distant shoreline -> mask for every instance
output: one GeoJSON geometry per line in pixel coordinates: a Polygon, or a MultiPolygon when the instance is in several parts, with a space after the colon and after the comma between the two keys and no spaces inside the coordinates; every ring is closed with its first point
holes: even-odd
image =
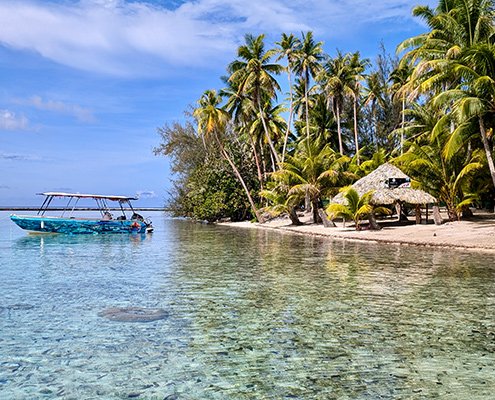
{"type": "MultiPolygon", "coordinates": [[[[39,211],[40,207],[22,206],[12,207],[8,207],[0,206],[0,211],[39,211]]],[[[161,211],[165,212],[170,211],[162,207],[133,207],[133,211],[161,211]]],[[[94,207],[86,207],[82,208],[75,208],[74,211],[99,211],[99,209],[94,207]]],[[[72,210],[71,208],[59,207],[54,207],[52,208],[48,208],[47,211],[57,211],[72,210]]],[[[120,208],[109,208],[110,211],[120,211],[120,208]]],[[[124,207],[124,211],[132,211],[129,207],[124,207]]]]}

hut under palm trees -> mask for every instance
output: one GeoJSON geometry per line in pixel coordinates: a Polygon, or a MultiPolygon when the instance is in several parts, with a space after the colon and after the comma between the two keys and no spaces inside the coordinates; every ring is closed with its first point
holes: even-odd
{"type": "MultiPolygon", "coordinates": [[[[437,204],[437,199],[423,190],[410,188],[410,178],[398,168],[390,163],[385,163],[366,176],[355,182],[352,186],[358,193],[360,197],[372,190],[374,191],[370,201],[371,205],[395,205],[400,219],[402,213],[402,206],[406,204],[415,205],[416,215],[416,223],[421,223],[420,205],[437,204]]],[[[333,203],[343,204],[345,201],[342,193],[340,193],[332,199],[333,203]]],[[[426,214],[426,222],[428,218],[428,214],[426,214]]]]}

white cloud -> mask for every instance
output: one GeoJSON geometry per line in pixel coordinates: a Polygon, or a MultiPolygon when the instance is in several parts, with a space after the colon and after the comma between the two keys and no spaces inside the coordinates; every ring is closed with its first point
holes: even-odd
{"type": "Polygon", "coordinates": [[[136,194],[137,197],[143,199],[155,198],[159,196],[153,191],[137,191],[136,194]]]}
{"type": "Polygon", "coordinates": [[[18,116],[13,112],[5,109],[0,111],[0,129],[9,130],[27,130],[29,123],[28,119],[23,116],[18,116]]]}
{"type": "Polygon", "coordinates": [[[41,110],[45,110],[53,112],[71,115],[77,118],[78,122],[92,123],[97,121],[93,114],[93,110],[89,108],[84,108],[78,105],[67,104],[63,102],[59,101],[48,100],[44,101],[40,96],[34,95],[27,100],[15,99],[11,101],[14,103],[24,105],[29,105],[41,110]]]}
{"type": "MultiPolygon", "coordinates": [[[[47,58],[68,66],[85,70],[115,74],[136,75],[149,73],[159,69],[214,65],[218,63],[225,65],[225,60],[231,59],[236,47],[245,33],[259,34],[263,32],[278,35],[282,32],[298,32],[309,30],[324,32],[332,37],[339,37],[365,24],[388,19],[409,19],[416,0],[383,0],[379,1],[359,0],[326,1],[308,0],[206,0],[186,1],[174,9],[167,9],[148,1],[100,0],[81,0],[77,2],[63,2],[19,0],[3,2],[0,6],[0,43],[18,49],[35,51],[47,58]]],[[[426,0],[421,3],[434,3],[426,0]]]]}

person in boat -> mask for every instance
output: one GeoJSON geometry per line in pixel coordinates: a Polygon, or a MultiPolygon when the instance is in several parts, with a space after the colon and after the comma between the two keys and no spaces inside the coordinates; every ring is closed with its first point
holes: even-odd
{"type": "Polygon", "coordinates": [[[103,216],[103,220],[108,221],[112,220],[113,218],[113,216],[110,212],[106,211],[103,216]]]}

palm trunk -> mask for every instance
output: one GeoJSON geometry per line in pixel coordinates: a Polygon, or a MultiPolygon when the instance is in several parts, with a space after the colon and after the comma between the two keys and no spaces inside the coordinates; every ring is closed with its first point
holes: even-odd
{"type": "Polygon", "coordinates": [[[257,209],[247,187],[239,171],[229,156],[221,142],[215,133],[215,137],[220,147],[222,153],[225,158],[231,166],[240,182],[248,198],[248,200],[256,217],[260,223],[265,223],[261,215],[257,209]]]}
{"type": "Polygon", "coordinates": [[[283,163],[284,161],[287,146],[288,138],[290,131],[293,109],[293,99],[292,86],[291,79],[290,64],[288,64],[288,78],[289,82],[290,100],[290,106],[288,119],[287,128],[286,134],[284,139],[284,143],[281,162],[283,163]]]}
{"type": "Polygon", "coordinates": [[[322,221],[318,212],[318,209],[320,205],[320,201],[316,200],[311,202],[312,208],[313,218],[314,224],[321,223],[322,221]]]}
{"type": "Polygon", "coordinates": [[[446,204],[449,221],[459,221],[459,214],[458,214],[455,206],[451,200],[449,199],[450,200],[445,202],[446,204]]]}
{"type": "Polygon", "coordinates": [[[297,225],[298,226],[302,225],[302,223],[297,215],[296,211],[294,207],[291,207],[289,213],[289,217],[293,225],[297,225]]]}
{"type": "Polygon", "coordinates": [[[481,116],[480,115],[479,120],[480,130],[484,147],[485,152],[486,154],[488,165],[490,173],[490,174],[495,188],[495,168],[487,136],[483,121],[481,116]]]}
{"type": "Polygon", "coordinates": [[[357,97],[355,93],[354,96],[354,127],[355,141],[356,155],[357,159],[357,163],[358,167],[360,165],[359,154],[358,132],[357,115],[357,97]]]}
{"type": "Polygon", "coordinates": [[[308,142],[310,137],[309,117],[309,103],[308,96],[309,76],[309,72],[306,67],[305,74],[305,106],[306,118],[307,132],[307,136],[308,142]]]}
{"type": "Polygon", "coordinates": [[[264,128],[265,134],[271,150],[272,151],[275,158],[276,162],[280,169],[281,169],[280,162],[280,160],[274,146],[268,131],[268,129],[266,125],[266,122],[264,118],[264,114],[261,105],[261,100],[262,99],[258,98],[258,107],[263,126],[264,128]]]}
{"type": "Polygon", "coordinates": [[[404,134],[405,118],[405,100],[403,97],[402,102],[402,120],[401,139],[401,143],[400,141],[401,149],[401,155],[403,155],[404,134]]]}
{"type": "Polygon", "coordinates": [[[261,137],[259,145],[260,145],[261,158],[263,170],[263,178],[265,181],[267,177],[266,164],[263,143],[261,137]]]}
{"type": "Polygon", "coordinates": [[[339,144],[339,151],[342,156],[343,154],[342,133],[341,132],[340,113],[340,106],[338,102],[336,107],[337,111],[336,115],[337,121],[338,136],[339,144]]]}
{"type": "Polygon", "coordinates": [[[374,99],[372,101],[372,115],[374,130],[375,148],[376,146],[375,151],[378,151],[379,147],[378,146],[377,125],[376,112],[376,103],[374,99]]]}
{"type": "Polygon", "coordinates": [[[256,145],[252,136],[248,131],[251,142],[252,145],[255,158],[256,165],[257,167],[258,177],[260,182],[260,186],[261,190],[264,190],[264,186],[262,173],[256,148],[256,145]]]}

